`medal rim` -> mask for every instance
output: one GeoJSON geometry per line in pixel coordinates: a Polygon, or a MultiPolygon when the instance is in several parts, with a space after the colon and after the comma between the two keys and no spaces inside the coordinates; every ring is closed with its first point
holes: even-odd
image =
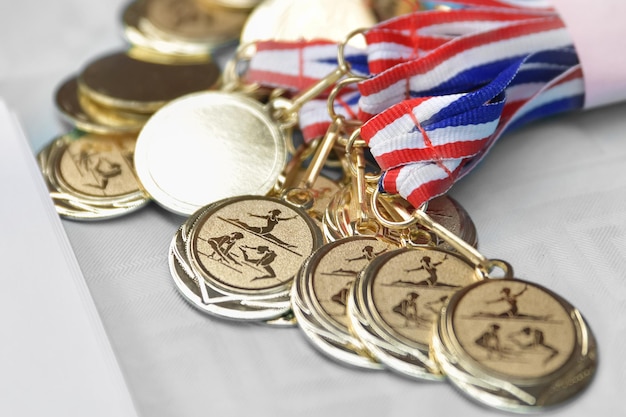
{"type": "MultiPolygon", "coordinates": [[[[136,172],[143,186],[158,204],[170,211],[182,215],[187,216],[202,207],[213,202],[242,195],[264,195],[271,191],[286,162],[287,156],[285,135],[260,103],[241,94],[215,91],[205,91],[186,95],[172,101],[159,110],[146,124],[138,136],[134,159],[136,172]],[[230,195],[211,197],[211,201],[205,201],[201,204],[186,201],[171,189],[165,189],[154,179],[152,174],[157,166],[160,170],[169,168],[168,161],[154,161],[154,157],[150,156],[152,145],[158,135],[149,130],[161,123],[159,114],[168,117],[170,113],[181,111],[178,106],[188,105],[189,101],[198,106],[209,106],[215,111],[219,111],[226,103],[248,112],[257,120],[263,123],[267,130],[266,138],[270,138],[273,145],[273,165],[269,171],[263,184],[248,187],[247,191],[236,195],[231,186],[230,195]]],[[[179,181],[198,183],[197,187],[202,189],[205,181],[201,178],[182,177],[179,181]]],[[[175,141],[169,146],[176,146],[175,141]]]]}
{"type": "MultiPolygon", "coordinates": [[[[107,140],[105,136],[86,132],[73,132],[57,137],[39,153],[37,160],[56,210],[58,214],[66,218],[76,220],[104,220],[121,216],[135,211],[147,205],[151,200],[149,195],[144,191],[134,170],[132,173],[137,183],[138,189],[132,192],[109,197],[99,197],[86,194],[72,187],[63,177],[60,172],[60,163],[71,143],[78,140],[91,138],[107,140]]],[[[112,136],[112,140],[125,139],[132,139],[132,136],[112,136]]]]}
{"type": "MultiPolygon", "coordinates": [[[[93,60],[86,65],[77,77],[78,91],[97,104],[108,108],[138,113],[151,113],[155,112],[170,102],[182,96],[200,91],[205,91],[215,85],[220,77],[220,70],[216,63],[210,60],[194,62],[183,62],[175,64],[167,64],[154,61],[147,61],[135,58],[131,54],[132,50],[123,50],[110,52],[102,55],[93,60]],[[120,71],[129,66],[153,66],[152,72],[159,68],[167,69],[185,66],[191,68],[205,66],[206,79],[213,82],[205,83],[194,91],[181,91],[175,96],[149,99],[140,97],[127,98],[117,97],[107,92],[99,92],[101,85],[94,84],[90,77],[90,71],[102,72],[98,67],[107,64],[108,60],[123,59],[124,68],[115,68],[120,71]]],[[[164,76],[161,82],[167,82],[164,76]]],[[[108,85],[116,85],[109,81],[108,85]]]]}
{"type": "Polygon", "coordinates": [[[278,198],[266,196],[246,195],[223,199],[210,205],[199,215],[195,217],[193,224],[189,229],[188,238],[186,245],[186,255],[190,262],[191,268],[204,279],[206,283],[220,292],[244,297],[252,295],[265,294],[275,294],[285,291],[289,292],[293,282],[299,273],[297,272],[292,277],[274,286],[261,289],[249,289],[232,286],[213,276],[210,273],[200,266],[201,263],[195,253],[196,246],[200,231],[208,218],[224,207],[246,201],[263,200],[279,204],[292,210],[298,214],[301,219],[303,219],[311,234],[312,248],[312,252],[319,248],[323,240],[319,229],[311,218],[302,210],[278,198]]]}
{"type": "Polygon", "coordinates": [[[132,45],[148,49],[154,52],[183,57],[192,57],[209,56],[219,50],[237,42],[237,38],[215,36],[213,39],[210,37],[201,38],[185,37],[181,35],[169,33],[151,22],[147,15],[147,9],[149,0],[134,0],[127,5],[122,13],[123,35],[132,45]],[[158,35],[148,33],[145,27],[146,21],[154,30],[158,31],[158,35]]]}
{"type": "Polygon", "coordinates": [[[516,278],[503,278],[501,279],[486,279],[463,288],[452,296],[442,310],[433,335],[433,349],[436,360],[445,368],[455,371],[447,373],[452,382],[472,398],[500,409],[517,412],[523,412],[558,406],[589,386],[597,370],[597,343],[595,337],[579,310],[561,296],[540,284],[516,278]],[[510,281],[531,286],[548,295],[564,309],[566,316],[570,318],[575,340],[574,347],[567,360],[558,368],[544,376],[522,377],[508,375],[484,366],[463,349],[454,333],[453,318],[460,301],[466,294],[480,286],[503,281],[510,281]],[[531,396],[528,390],[539,389],[539,393],[550,387],[578,365],[583,363],[586,369],[591,368],[591,372],[587,372],[584,378],[571,386],[577,387],[564,397],[560,396],[551,401],[551,397],[545,397],[541,404],[529,404],[518,398],[508,400],[503,396],[493,392],[485,392],[485,384],[495,391],[501,388],[503,383],[509,384],[531,396]],[[470,379],[480,382],[476,384],[466,383],[459,379],[459,374],[464,375],[463,380],[470,379]]]}
{"type": "MultiPolygon", "coordinates": [[[[219,318],[240,321],[264,322],[265,321],[278,319],[286,314],[291,310],[291,306],[287,307],[263,308],[252,308],[246,309],[241,303],[249,300],[249,298],[243,297],[239,298],[233,297],[233,300],[227,303],[239,303],[242,308],[231,308],[223,306],[222,303],[212,303],[206,304],[202,301],[202,297],[193,292],[184,282],[177,270],[176,264],[178,264],[186,276],[190,281],[194,281],[194,278],[208,287],[212,291],[227,297],[233,294],[224,293],[212,287],[201,277],[196,274],[188,263],[188,259],[181,259],[175,254],[178,253],[182,258],[187,256],[175,247],[180,243],[186,246],[186,242],[182,241],[182,226],[177,231],[171,241],[168,253],[168,264],[171,276],[178,291],[184,299],[197,309],[205,313],[219,318]],[[188,267],[190,271],[185,271],[188,267]],[[190,272],[194,275],[192,278],[190,272]]],[[[277,298],[284,298],[284,301],[289,301],[289,294],[287,293],[282,295],[277,293],[277,298]]]]}

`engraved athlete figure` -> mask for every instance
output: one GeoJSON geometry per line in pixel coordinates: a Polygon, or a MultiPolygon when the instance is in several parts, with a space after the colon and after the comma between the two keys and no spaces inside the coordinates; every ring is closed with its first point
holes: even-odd
{"type": "Polygon", "coordinates": [[[281,210],[277,209],[274,209],[269,211],[267,215],[260,215],[249,213],[247,214],[250,216],[261,219],[266,220],[266,224],[263,226],[252,226],[238,219],[228,219],[231,221],[249,231],[262,236],[263,237],[280,245],[288,247],[295,248],[296,246],[287,243],[278,238],[271,233],[279,222],[295,219],[298,216],[286,217],[280,217],[281,210]]]}
{"type": "MultiPolygon", "coordinates": [[[[237,265],[241,265],[231,254],[230,252],[234,244],[239,240],[244,238],[243,234],[239,232],[234,232],[227,235],[217,236],[219,237],[209,238],[207,241],[214,251],[213,255],[217,254],[221,258],[218,260],[227,262],[231,261],[237,265]]],[[[211,256],[212,258],[215,256],[211,256]]]]}
{"type": "Polygon", "coordinates": [[[433,286],[437,285],[438,278],[437,273],[437,266],[441,265],[447,258],[447,253],[442,260],[438,262],[431,262],[431,257],[427,256],[422,257],[420,261],[421,265],[419,267],[405,270],[406,273],[420,270],[424,270],[429,273],[429,277],[417,283],[417,285],[424,285],[433,286]]]}
{"type": "Polygon", "coordinates": [[[517,302],[518,297],[525,293],[527,286],[525,286],[520,292],[516,294],[512,294],[511,289],[505,286],[500,292],[503,296],[499,298],[494,300],[487,301],[486,304],[491,304],[501,302],[505,302],[509,304],[509,310],[498,315],[504,317],[514,317],[518,316],[519,312],[517,302]]]}
{"type": "Polygon", "coordinates": [[[350,258],[346,259],[347,262],[351,262],[361,260],[371,261],[373,259],[377,256],[385,252],[388,249],[384,249],[376,253],[374,251],[374,247],[370,245],[366,245],[362,250],[362,255],[359,256],[354,258],[350,258]]]}
{"type": "Polygon", "coordinates": [[[427,309],[431,311],[436,315],[439,315],[443,306],[449,297],[448,295],[445,295],[436,300],[425,303],[424,306],[427,309]]]}
{"type": "Polygon", "coordinates": [[[104,191],[107,187],[110,179],[122,174],[122,167],[120,163],[114,162],[98,153],[91,145],[87,144],[81,148],[79,153],[73,157],[75,162],[85,173],[82,174],[90,173],[96,181],[96,184],[86,183],[84,184],[104,191]]]}
{"type": "Polygon", "coordinates": [[[347,283],[335,294],[331,297],[331,301],[332,301],[344,307],[344,308],[347,307],[347,302],[351,287],[354,282],[353,280],[352,280],[347,283]]]}
{"type": "Polygon", "coordinates": [[[550,354],[544,361],[544,365],[548,363],[552,359],[560,352],[557,349],[545,342],[545,336],[542,330],[537,328],[525,327],[518,332],[509,334],[508,337],[519,347],[524,350],[535,349],[539,347],[542,347],[550,352],[550,354]]]}
{"type": "Polygon", "coordinates": [[[239,248],[242,251],[245,261],[252,265],[262,267],[267,273],[266,275],[260,276],[253,278],[253,280],[275,278],[276,276],[275,272],[271,265],[276,258],[278,254],[266,246],[262,246],[254,247],[244,246],[239,248]],[[256,250],[256,254],[260,256],[258,258],[254,258],[248,255],[246,249],[256,250]]]}
{"type": "Polygon", "coordinates": [[[100,157],[96,165],[92,170],[94,176],[98,182],[98,184],[85,184],[91,186],[104,190],[107,188],[110,179],[122,174],[122,168],[120,163],[113,162],[108,159],[104,157],[100,157]]]}
{"type": "Polygon", "coordinates": [[[499,332],[500,326],[497,324],[491,324],[489,330],[485,331],[480,337],[475,340],[475,344],[485,349],[487,353],[489,360],[495,354],[499,358],[503,358],[503,353],[500,342],[499,336],[499,332]]]}
{"type": "Polygon", "coordinates": [[[419,294],[415,292],[411,292],[407,294],[406,298],[394,307],[392,311],[399,314],[405,318],[405,327],[408,327],[410,322],[414,322],[419,325],[420,317],[418,317],[418,310],[416,301],[419,296],[419,294]]]}

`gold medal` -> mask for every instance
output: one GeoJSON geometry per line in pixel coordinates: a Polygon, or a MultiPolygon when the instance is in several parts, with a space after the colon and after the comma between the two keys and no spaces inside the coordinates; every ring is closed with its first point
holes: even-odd
{"type": "Polygon", "coordinates": [[[301,106],[324,91],[346,73],[347,68],[340,67],[292,100],[275,96],[266,106],[242,94],[219,91],[213,91],[189,94],[171,102],[153,115],[139,135],[135,155],[135,165],[143,186],[160,205],[174,212],[187,215],[214,201],[239,195],[264,195],[274,189],[286,163],[287,155],[286,135],[297,121],[297,113],[301,106]]]}
{"type": "MultiPolygon", "coordinates": [[[[457,202],[446,194],[432,199],[426,207],[426,213],[447,229],[458,235],[461,239],[473,246],[477,245],[478,241],[476,228],[467,211],[457,202]]],[[[331,240],[339,239],[353,234],[353,224],[356,217],[358,201],[353,198],[353,187],[347,186],[342,188],[331,197],[323,218],[323,229],[326,239],[331,240]]],[[[422,240],[418,243],[435,245],[447,249],[451,249],[450,245],[433,233],[415,226],[413,232],[422,240]]],[[[386,228],[381,224],[381,233],[400,244],[403,238],[403,234],[399,232],[400,228],[396,230],[386,228]]],[[[372,188],[367,189],[368,198],[372,198],[372,188]]],[[[380,210],[385,208],[377,208],[380,210]]]]}
{"type": "Polygon", "coordinates": [[[457,254],[437,248],[418,247],[414,249],[399,249],[383,254],[372,261],[362,272],[356,282],[353,296],[349,305],[349,318],[354,331],[376,358],[391,369],[406,375],[422,379],[441,380],[444,376],[430,354],[433,323],[438,319],[440,310],[451,295],[465,286],[483,278],[473,265],[457,254]]]}
{"type": "MultiPolygon", "coordinates": [[[[319,0],[315,2],[309,2],[298,0],[266,0],[256,7],[246,22],[241,34],[241,43],[245,44],[263,40],[276,40],[289,41],[307,39],[325,39],[337,41],[343,41],[348,34],[355,30],[370,27],[375,23],[376,19],[364,0],[344,0],[340,1],[328,0],[319,0]]],[[[349,43],[364,47],[362,38],[355,38],[349,43]]]]}
{"type": "Polygon", "coordinates": [[[78,91],[78,85],[76,77],[71,77],[62,83],[58,88],[55,95],[55,101],[57,109],[63,118],[70,124],[81,131],[105,135],[124,134],[137,134],[148,119],[149,115],[137,113],[132,114],[128,112],[124,113],[115,111],[111,109],[103,107],[92,101],[78,91]]]}
{"type": "Polygon", "coordinates": [[[209,9],[221,7],[223,8],[238,9],[244,10],[248,11],[254,8],[262,2],[262,0],[196,0],[201,6],[209,9]]]}
{"type": "Polygon", "coordinates": [[[398,16],[416,11],[420,9],[420,5],[418,0],[372,0],[372,7],[380,21],[386,20],[398,16]]]}
{"type": "Polygon", "coordinates": [[[198,0],[136,0],[128,5],[123,14],[124,35],[132,45],[175,57],[208,56],[218,48],[224,47],[237,41],[240,32],[248,16],[247,12],[223,7],[206,7],[198,0]]]}
{"type": "Polygon", "coordinates": [[[587,386],[593,377],[597,364],[596,342],[579,311],[553,292],[537,284],[516,279],[498,279],[479,282],[456,293],[443,310],[437,325],[433,343],[435,355],[443,370],[460,389],[476,400],[507,411],[527,412],[559,404],[576,394],[587,386]]]}
{"type": "Polygon", "coordinates": [[[242,95],[214,91],[187,95],[170,103],[155,114],[144,127],[138,138],[135,156],[135,165],[143,186],[159,204],[171,211],[185,215],[190,214],[209,203],[233,196],[255,194],[264,195],[272,189],[286,161],[286,149],[284,133],[261,104],[242,95]]]}
{"type": "Polygon", "coordinates": [[[360,340],[350,332],[347,311],[347,304],[350,292],[359,272],[373,259],[395,247],[388,243],[373,237],[361,236],[354,236],[327,244],[319,249],[307,260],[294,284],[292,291],[293,309],[299,325],[312,343],[324,353],[343,363],[370,369],[381,369],[381,365],[367,350],[360,340]]]}
{"type": "Polygon", "coordinates": [[[100,58],[90,63],[78,77],[78,81],[80,92],[96,103],[106,107],[140,113],[151,113],[159,109],[168,102],[185,94],[210,89],[216,84],[219,76],[219,70],[216,64],[209,61],[197,63],[182,63],[173,65],[133,58],[132,53],[122,52],[114,53],[100,58]]]}
{"type": "Polygon", "coordinates": [[[132,163],[135,141],[134,137],[96,135],[92,134],[80,134],[75,137],[68,135],[58,138],[39,154],[38,159],[58,213],[65,217],[80,220],[104,219],[121,215],[140,208],[148,202],[149,198],[137,180],[132,163]]]}
{"type": "Polygon", "coordinates": [[[278,199],[259,196],[241,196],[214,203],[200,210],[189,219],[193,224],[182,227],[174,238],[170,251],[170,265],[175,282],[187,300],[204,311],[221,317],[241,320],[262,321],[274,319],[287,314],[290,310],[289,292],[294,277],[304,260],[322,243],[320,231],[304,212],[278,199]]]}

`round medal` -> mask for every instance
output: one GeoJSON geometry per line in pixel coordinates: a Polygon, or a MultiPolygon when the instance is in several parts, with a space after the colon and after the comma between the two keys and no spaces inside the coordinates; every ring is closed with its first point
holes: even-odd
{"type": "MultiPolygon", "coordinates": [[[[344,0],[340,2],[332,0],[319,0],[313,3],[296,0],[266,0],[256,7],[246,22],[241,34],[241,44],[264,40],[280,40],[285,41],[307,39],[327,39],[337,41],[343,41],[348,34],[357,29],[372,27],[376,20],[373,14],[362,0],[344,0]]],[[[350,42],[356,46],[363,46],[363,39],[355,38],[350,42]]]]}
{"type": "Polygon", "coordinates": [[[124,34],[131,44],[169,55],[190,56],[206,56],[219,48],[237,41],[248,14],[237,10],[222,8],[205,8],[198,0],[136,0],[128,5],[123,14],[124,34]]]}
{"type": "Polygon", "coordinates": [[[537,284],[516,279],[498,279],[479,282],[465,288],[452,296],[447,306],[443,309],[434,334],[433,344],[435,355],[442,368],[454,383],[472,398],[495,407],[510,411],[527,412],[561,403],[585,388],[591,380],[597,365],[596,342],[579,311],[553,292],[537,284]]]}
{"type": "Polygon", "coordinates": [[[78,77],[79,90],[91,100],[101,105],[115,109],[135,112],[152,113],[170,101],[183,95],[198,91],[210,89],[217,81],[219,77],[219,69],[215,63],[209,61],[194,63],[167,64],[134,58],[128,52],[118,52],[100,58],[90,63],[78,77]]]}
{"type": "MultiPolygon", "coordinates": [[[[323,229],[326,239],[331,241],[352,235],[354,232],[353,223],[356,216],[358,202],[353,197],[352,187],[346,186],[337,191],[331,198],[324,213],[323,222],[323,229]]],[[[476,246],[478,242],[476,228],[470,216],[460,204],[447,195],[442,195],[428,202],[426,213],[447,229],[472,246],[476,246]]],[[[445,249],[451,249],[450,245],[436,235],[425,230],[419,229],[422,233],[418,235],[425,239],[424,243],[431,243],[445,249]]],[[[402,237],[397,230],[386,229],[381,233],[390,239],[401,243],[402,237]]]]}
{"type": "Polygon", "coordinates": [[[57,139],[41,152],[38,159],[58,213],[64,217],[80,220],[104,219],[121,215],[135,210],[143,206],[149,201],[149,197],[141,187],[135,175],[132,163],[135,139],[131,137],[119,136],[106,136],[91,134],[83,134],[77,137],[66,135],[57,139]]]}
{"type": "Polygon", "coordinates": [[[201,210],[201,214],[193,216],[193,224],[188,230],[186,242],[182,240],[183,233],[179,232],[171,248],[180,267],[173,265],[173,274],[179,288],[189,301],[204,311],[226,318],[262,321],[273,319],[284,315],[290,311],[289,292],[294,277],[306,257],[321,244],[321,233],[306,213],[278,199],[258,196],[243,196],[219,201],[201,210]],[[186,247],[181,254],[181,243],[186,247]]]}
{"type": "Polygon", "coordinates": [[[371,260],[395,247],[374,237],[360,236],[353,236],[324,245],[311,256],[302,268],[292,290],[293,309],[299,324],[311,342],[323,352],[343,363],[371,369],[381,369],[380,363],[372,357],[360,340],[350,332],[347,311],[347,303],[351,289],[359,273],[371,260]]]}
{"type": "Polygon", "coordinates": [[[383,254],[372,261],[363,271],[357,281],[349,307],[349,317],[355,332],[367,347],[383,363],[391,369],[406,375],[422,379],[439,380],[443,378],[442,373],[430,354],[433,323],[437,320],[441,308],[453,293],[483,277],[468,261],[454,253],[435,248],[418,247],[413,249],[399,249],[383,254]]]}
{"type": "Polygon", "coordinates": [[[175,100],[157,112],[145,125],[138,138],[135,155],[135,164],[138,175],[144,187],[160,205],[173,212],[188,215],[205,205],[218,200],[239,195],[264,195],[272,189],[286,161],[286,147],[283,132],[261,104],[242,95],[214,91],[188,95],[175,100]]]}
{"type": "Polygon", "coordinates": [[[149,116],[144,114],[137,113],[133,114],[119,112],[100,106],[78,91],[77,77],[71,77],[60,85],[55,94],[55,101],[57,109],[63,118],[74,127],[85,132],[107,135],[116,134],[137,134],[149,116]]]}

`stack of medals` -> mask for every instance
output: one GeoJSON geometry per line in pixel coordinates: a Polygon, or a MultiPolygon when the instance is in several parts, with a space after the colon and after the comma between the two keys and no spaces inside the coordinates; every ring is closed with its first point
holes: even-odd
{"type": "MultiPolygon", "coordinates": [[[[207,56],[240,32],[244,16],[257,1],[190,1],[149,0],[133,2],[124,13],[125,33],[134,48],[98,59],[59,89],[56,104],[77,130],[54,141],[38,157],[59,213],[74,219],[108,218],[141,207],[150,198],[171,211],[188,217],[172,238],[168,256],[171,275],[183,298],[202,311],[221,318],[280,326],[298,325],[311,344],[336,361],[365,369],[387,369],[416,379],[448,380],[475,400],[508,411],[530,411],[562,403],[588,385],[596,369],[596,342],[578,310],[545,287],[515,278],[508,262],[483,257],[477,250],[477,234],[470,217],[456,201],[442,195],[416,210],[398,196],[379,194],[377,166],[368,159],[358,123],[332,111],[340,90],[363,79],[351,72],[343,53],[347,40],[339,46],[338,67],[310,88],[289,99],[279,90],[263,90],[239,81],[239,61],[247,57],[244,46],[229,63],[222,89],[217,90],[218,70],[207,56]],[[332,121],[323,138],[295,147],[292,137],[302,105],[328,91],[328,112],[332,121]],[[336,182],[320,174],[334,152],[343,171],[336,182]],[[213,32],[215,21],[231,26],[213,32]]],[[[378,2],[381,9],[397,3],[378,2]]]]}
{"type": "Polygon", "coordinates": [[[219,84],[220,69],[211,59],[211,54],[236,42],[249,13],[259,1],[138,0],[128,5],[123,15],[124,34],[131,44],[130,49],[104,55],[85,65],[78,74],[67,79],[57,88],[55,104],[60,114],[73,128],[71,132],[55,139],[39,154],[38,160],[58,212],[65,217],[78,220],[105,219],[127,213],[144,206],[151,197],[138,179],[135,169],[134,157],[137,135],[151,116],[168,102],[185,94],[216,88],[219,84]]]}
{"type": "MultiPolygon", "coordinates": [[[[421,380],[449,380],[474,399],[498,408],[513,411],[530,411],[559,404],[588,385],[596,367],[596,342],[579,312],[563,299],[542,286],[515,278],[507,262],[486,258],[476,250],[476,231],[467,213],[454,201],[445,195],[410,213],[410,205],[397,196],[379,195],[376,174],[367,170],[368,164],[358,124],[329,110],[332,121],[324,138],[309,146],[316,151],[304,175],[295,174],[302,159],[295,157],[270,193],[273,196],[246,196],[226,198],[198,209],[179,229],[170,246],[170,269],[181,294],[199,309],[218,317],[283,326],[296,323],[314,347],[338,362],[366,369],[387,369],[421,380]],[[321,245],[315,223],[305,217],[319,218],[315,202],[322,190],[313,186],[332,149],[338,151],[346,180],[330,199],[320,220],[325,243],[321,245]]],[[[361,79],[344,66],[345,58],[338,57],[339,69],[291,101],[279,97],[271,99],[268,105],[275,120],[284,127],[295,123],[295,110],[306,97],[312,97],[345,74],[345,78],[335,84],[328,98],[328,109],[332,109],[339,90],[361,79]]]]}

